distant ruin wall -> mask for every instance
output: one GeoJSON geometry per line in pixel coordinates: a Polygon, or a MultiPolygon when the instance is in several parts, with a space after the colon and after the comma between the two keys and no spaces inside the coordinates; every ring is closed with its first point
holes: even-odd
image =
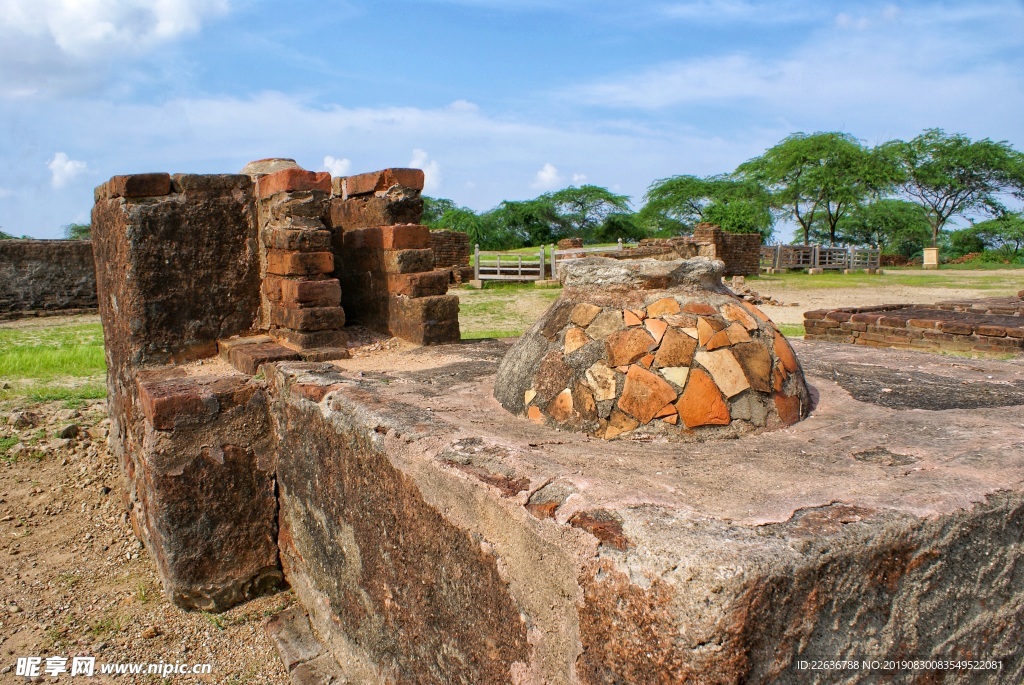
{"type": "Polygon", "coordinates": [[[68,240],[0,240],[0,313],[6,313],[36,310],[90,309],[97,307],[96,284],[93,255],[90,241],[68,240]]]}
{"type": "Polygon", "coordinates": [[[448,230],[431,230],[430,235],[430,246],[434,253],[434,265],[436,269],[444,269],[450,272],[450,282],[459,284],[472,278],[472,269],[470,265],[471,248],[469,235],[460,231],[448,230]]]}
{"type": "MultiPolygon", "coordinates": [[[[676,252],[679,258],[690,258],[696,256],[705,256],[722,260],[726,265],[725,277],[754,275],[759,273],[759,265],[761,238],[760,234],[740,234],[727,232],[715,225],[703,223],[697,225],[692,236],[685,236],[663,239],[644,239],[640,241],[640,249],[671,248],[676,252]]],[[[650,256],[646,253],[635,256],[650,256]]]]}

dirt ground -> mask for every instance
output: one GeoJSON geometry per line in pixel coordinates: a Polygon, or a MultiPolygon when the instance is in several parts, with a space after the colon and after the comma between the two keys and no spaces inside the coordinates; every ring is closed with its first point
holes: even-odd
{"type": "MultiPolygon", "coordinates": [[[[0,406],[0,438],[16,438],[23,444],[36,437],[36,445],[10,450],[0,469],[0,683],[27,682],[14,674],[17,657],[65,657],[92,656],[97,664],[121,662],[211,664],[210,675],[95,677],[87,682],[222,683],[289,683],[288,678],[261,626],[264,619],[293,602],[290,592],[260,599],[219,615],[182,611],[164,599],[153,563],[133,534],[123,510],[120,469],[106,447],[107,423],[104,400],[94,400],[74,409],[59,401],[31,406],[8,403],[0,406]]],[[[747,284],[784,304],[762,307],[777,323],[801,323],[805,309],[892,303],[929,303],[943,300],[1000,295],[1024,289],[1024,271],[1005,271],[1005,286],[994,289],[893,286],[842,288],[787,287],[785,283],[754,279],[747,284]]],[[[464,304],[476,304],[463,313],[463,330],[499,330],[528,325],[548,307],[558,291],[530,290],[500,291],[457,291],[464,304]],[[515,320],[510,326],[502,311],[515,320]]],[[[0,326],[26,328],[98,321],[98,316],[41,318],[2,322],[0,326]]],[[[37,682],[76,682],[66,676],[40,678],[37,682]]],[[[351,362],[372,367],[372,359],[351,362]]]]}

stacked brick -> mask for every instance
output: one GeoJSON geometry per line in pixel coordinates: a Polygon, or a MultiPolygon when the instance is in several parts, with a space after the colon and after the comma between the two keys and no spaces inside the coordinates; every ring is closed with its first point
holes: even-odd
{"type": "Polygon", "coordinates": [[[436,269],[429,228],[419,224],[422,212],[423,171],[416,169],[386,169],[379,171],[334,179],[330,212],[335,260],[334,273],[340,282],[343,295],[342,303],[351,321],[418,344],[453,342],[460,339],[458,320],[458,297],[446,294],[451,273],[446,269],[436,269]]]}
{"type": "MultiPolygon", "coordinates": [[[[739,234],[726,232],[717,225],[702,223],[696,226],[692,235],[666,239],[644,239],[640,241],[640,249],[669,248],[675,251],[680,258],[690,258],[696,256],[706,256],[723,261],[726,267],[724,276],[751,275],[759,273],[761,238],[759,234],[739,234]]],[[[645,252],[636,256],[646,257],[649,253],[645,252]]]]}
{"type": "Polygon", "coordinates": [[[331,246],[331,233],[324,223],[330,210],[331,180],[329,173],[290,168],[259,177],[257,183],[258,215],[261,247],[263,322],[271,337],[295,349],[330,348],[345,344],[345,312],[341,305],[342,290],[339,280],[333,276],[335,261],[331,246]]]}
{"type": "Polygon", "coordinates": [[[820,340],[876,347],[908,348],[935,351],[973,352],[995,354],[1019,353],[1024,351],[1024,319],[1016,315],[997,315],[968,311],[943,310],[932,306],[900,305],[880,305],[882,306],[809,311],[804,313],[805,339],[820,340]]]}
{"type": "Polygon", "coordinates": [[[464,232],[449,230],[433,230],[430,232],[431,248],[434,253],[434,265],[436,269],[447,269],[450,274],[449,283],[461,284],[467,282],[473,278],[473,270],[470,264],[471,249],[469,236],[464,232]]]}

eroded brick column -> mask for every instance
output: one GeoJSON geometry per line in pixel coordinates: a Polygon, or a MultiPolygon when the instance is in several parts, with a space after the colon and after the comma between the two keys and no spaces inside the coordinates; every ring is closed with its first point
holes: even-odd
{"type": "Polygon", "coordinates": [[[330,243],[331,235],[324,222],[329,210],[331,183],[330,175],[295,168],[283,170],[260,177],[257,182],[258,210],[262,251],[262,319],[271,337],[299,350],[341,346],[345,344],[345,313],[341,305],[341,287],[338,279],[331,277],[335,265],[330,243]]]}
{"type": "Polygon", "coordinates": [[[435,269],[429,229],[419,224],[422,212],[423,171],[416,169],[387,169],[379,171],[334,179],[330,221],[334,232],[335,274],[342,282],[343,304],[353,322],[420,344],[459,341],[458,298],[446,294],[450,273],[445,269],[435,269]]]}

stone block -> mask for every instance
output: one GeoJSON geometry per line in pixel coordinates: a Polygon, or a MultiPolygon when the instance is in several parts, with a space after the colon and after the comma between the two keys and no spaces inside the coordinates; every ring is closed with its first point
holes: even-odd
{"type": "Polygon", "coordinates": [[[663,407],[677,399],[677,393],[668,383],[649,371],[636,365],[631,365],[626,375],[623,391],[618,403],[618,408],[635,418],[642,424],[650,423],[663,407]]]}
{"type": "Polygon", "coordinates": [[[277,344],[271,342],[259,344],[235,346],[229,354],[230,362],[234,368],[244,374],[255,375],[262,364],[299,359],[300,355],[295,351],[277,344]]]}
{"type": "Polygon", "coordinates": [[[260,233],[265,248],[289,251],[312,252],[317,252],[330,250],[332,245],[331,232],[326,230],[315,230],[272,227],[264,227],[260,233]]]}
{"type": "Polygon", "coordinates": [[[382,170],[344,177],[342,184],[343,198],[369,194],[386,190],[396,185],[417,190],[422,190],[424,181],[424,172],[419,169],[397,168],[391,168],[382,170]]]}
{"type": "Polygon", "coordinates": [[[330,219],[332,227],[341,229],[370,228],[396,224],[417,224],[421,220],[423,208],[423,200],[417,196],[385,197],[362,196],[345,199],[335,198],[331,201],[330,219]]]}
{"type": "Polygon", "coordinates": [[[108,182],[106,188],[106,197],[113,198],[122,197],[127,199],[149,197],[163,196],[171,194],[171,176],[166,173],[146,173],[140,174],[113,176],[108,182]]]}
{"type": "Polygon", "coordinates": [[[235,174],[173,174],[171,178],[171,191],[177,193],[199,193],[220,194],[236,192],[251,194],[253,184],[250,176],[235,174]]]}
{"type": "Polygon", "coordinates": [[[452,321],[458,319],[459,303],[458,297],[454,295],[438,295],[433,296],[414,298],[398,296],[390,296],[388,300],[389,327],[393,328],[403,322],[416,323],[438,321],[452,321]]]}
{"type": "Polygon", "coordinates": [[[318,348],[333,348],[344,347],[348,341],[348,334],[343,330],[338,329],[313,331],[299,331],[286,328],[273,327],[267,333],[274,339],[295,348],[300,351],[318,348]]]}
{"type": "Polygon", "coordinates": [[[334,270],[334,255],[330,252],[301,252],[285,250],[272,249],[267,251],[267,262],[266,266],[268,274],[284,276],[299,276],[328,274],[334,270]]]}
{"type": "Polygon", "coordinates": [[[433,270],[433,251],[429,249],[400,249],[398,250],[384,250],[382,254],[382,263],[383,271],[390,274],[400,274],[424,272],[433,270]]]}
{"type": "MultiPolygon", "coordinates": [[[[430,249],[430,231],[428,227],[414,224],[399,224],[397,225],[385,225],[380,228],[382,239],[382,247],[386,250],[430,249]]],[[[430,264],[433,265],[433,258],[430,264]]]]}
{"type": "Polygon", "coordinates": [[[314,172],[296,168],[288,168],[259,177],[256,182],[256,193],[258,198],[263,199],[282,192],[312,191],[318,191],[329,194],[331,193],[331,175],[327,172],[314,172]]]}
{"type": "Polygon", "coordinates": [[[342,307],[336,306],[297,308],[282,306],[270,306],[270,322],[272,326],[309,332],[343,328],[345,322],[345,313],[342,307]]]}
{"type": "Polygon", "coordinates": [[[368,251],[379,252],[383,247],[382,235],[380,227],[367,227],[363,228],[346,229],[340,233],[342,251],[347,256],[359,251],[368,251]]]}
{"type": "Polygon", "coordinates": [[[417,273],[401,274],[387,274],[387,290],[390,294],[416,298],[446,294],[448,289],[449,271],[442,269],[417,273]]]}
{"type": "Polygon", "coordinates": [[[939,330],[945,333],[956,335],[971,335],[973,332],[973,327],[970,323],[966,323],[954,321],[939,321],[939,330]]]}
{"type": "Polygon", "coordinates": [[[264,335],[254,335],[252,336],[237,336],[217,341],[219,357],[225,361],[230,362],[230,354],[231,350],[238,346],[259,344],[272,342],[271,337],[264,335]]]}
{"type": "Polygon", "coordinates": [[[460,329],[458,319],[449,320],[442,320],[419,322],[402,320],[394,321],[390,327],[391,335],[419,345],[428,345],[452,343],[460,342],[460,329]]]}
{"type": "Polygon", "coordinates": [[[341,299],[341,287],[338,279],[298,280],[269,275],[264,279],[263,286],[264,292],[270,300],[292,307],[331,306],[339,306],[341,299]]]}

